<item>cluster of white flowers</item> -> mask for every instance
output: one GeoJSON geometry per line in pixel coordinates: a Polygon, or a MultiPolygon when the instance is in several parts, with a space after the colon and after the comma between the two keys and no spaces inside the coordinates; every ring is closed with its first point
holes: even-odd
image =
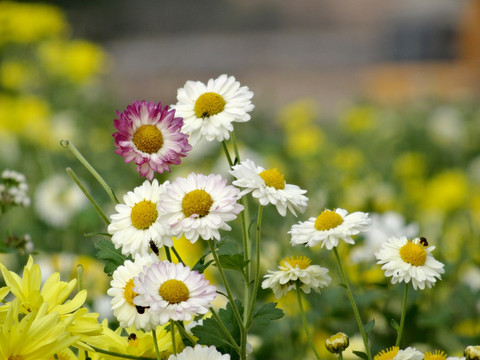
{"type": "Polygon", "coordinates": [[[28,195],[28,185],[26,181],[25,175],[15,171],[6,169],[2,173],[1,177],[0,190],[0,202],[3,207],[14,206],[25,206],[25,207],[30,205],[30,199],[28,195]]]}

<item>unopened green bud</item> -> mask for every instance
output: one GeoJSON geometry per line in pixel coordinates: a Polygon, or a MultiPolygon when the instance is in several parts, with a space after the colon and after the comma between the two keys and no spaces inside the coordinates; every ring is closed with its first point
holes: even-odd
{"type": "Polygon", "coordinates": [[[349,338],[345,333],[339,332],[338,333],[332,336],[327,339],[325,345],[328,351],[334,354],[338,354],[342,352],[349,347],[349,338]]]}

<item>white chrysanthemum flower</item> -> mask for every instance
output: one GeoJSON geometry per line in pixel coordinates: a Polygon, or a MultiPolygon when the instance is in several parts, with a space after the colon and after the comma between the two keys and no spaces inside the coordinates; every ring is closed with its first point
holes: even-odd
{"type": "Polygon", "coordinates": [[[134,304],[143,307],[149,307],[149,311],[153,321],[157,325],[162,325],[166,323],[170,320],[181,321],[190,321],[194,316],[207,313],[211,302],[216,298],[216,288],[208,283],[204,276],[196,271],[191,271],[189,267],[180,263],[176,264],[166,261],[153,264],[147,268],[134,279],[135,287],[133,288],[134,292],[138,294],[133,300],[134,304]]]}
{"type": "Polygon", "coordinates": [[[220,240],[219,229],[232,230],[226,222],[234,220],[239,212],[243,210],[243,206],[237,203],[239,189],[227,184],[226,180],[219,175],[207,175],[191,173],[185,178],[178,178],[162,189],[161,200],[159,204],[159,217],[161,221],[169,226],[173,236],[178,237],[182,235],[193,243],[200,237],[205,240],[215,239],[220,240]]]}
{"type": "Polygon", "coordinates": [[[284,177],[276,168],[266,170],[260,166],[256,166],[254,162],[250,160],[246,160],[232,167],[231,173],[236,179],[232,184],[239,187],[246,188],[240,193],[240,197],[252,191],[252,196],[259,199],[260,204],[264,206],[270,204],[275,205],[280,215],[285,216],[287,208],[296,216],[295,210],[303,213],[307,207],[308,198],[303,195],[307,191],[301,189],[296,185],[286,184],[284,177]]]}
{"type": "Polygon", "coordinates": [[[223,74],[218,79],[210,79],[206,85],[201,82],[187,81],[183,88],[178,89],[177,97],[178,103],[170,107],[175,109],[178,116],[183,117],[184,123],[181,131],[190,135],[189,143],[193,145],[202,137],[209,141],[217,140],[221,142],[230,138],[230,133],[233,129],[232,122],[245,122],[250,120],[249,112],[253,110],[254,106],[250,101],[254,94],[245,86],[241,87],[239,82],[234,77],[223,74]]]}
{"type": "Polygon", "coordinates": [[[418,224],[414,223],[406,224],[405,219],[401,214],[391,211],[380,214],[374,213],[369,216],[371,220],[371,225],[368,232],[364,236],[364,242],[360,245],[356,245],[352,250],[350,254],[350,259],[355,263],[366,262],[375,260],[375,252],[379,249],[381,244],[387,239],[392,236],[405,236],[408,238],[416,237],[418,234],[418,224]]]}
{"type": "Polygon", "coordinates": [[[422,290],[426,287],[431,288],[444,272],[444,264],[436,260],[431,253],[436,248],[433,246],[429,246],[424,238],[417,239],[410,241],[405,237],[398,238],[392,237],[383,243],[376,255],[379,264],[383,264],[382,269],[385,270],[385,276],[392,277],[392,284],[403,282],[407,283],[411,281],[414,289],[418,288],[422,290]]]}
{"type": "Polygon", "coordinates": [[[465,358],[468,360],[479,360],[480,358],[480,346],[478,345],[469,345],[471,346],[467,346],[464,351],[465,358]]]}
{"type": "Polygon", "coordinates": [[[310,265],[311,260],[304,256],[300,257],[288,257],[282,260],[279,267],[280,270],[274,271],[269,270],[267,275],[265,275],[265,279],[262,283],[262,289],[271,288],[273,291],[276,298],[279,299],[292,289],[296,288],[297,284],[306,293],[310,293],[311,289],[320,293],[320,289],[329,285],[331,280],[330,276],[328,274],[329,270],[316,265],[310,265]]]}
{"type": "Polygon", "coordinates": [[[35,194],[35,209],[39,217],[48,224],[55,227],[62,227],[68,224],[74,215],[84,208],[88,203],[87,199],[80,189],[68,177],[61,175],[54,175],[41,182],[37,187],[35,194]]]}
{"type": "Polygon", "coordinates": [[[170,234],[167,228],[160,223],[158,217],[159,214],[158,209],[159,198],[161,191],[168,183],[168,181],[161,186],[155,178],[151,183],[147,179],[142,185],[127,193],[123,198],[125,204],[119,204],[114,207],[117,213],[110,216],[111,222],[108,227],[108,233],[112,235],[112,241],[117,249],[121,248],[122,254],[135,256],[148,254],[151,240],[157,247],[168,246],[172,246],[173,242],[170,234]]]}
{"type": "Polygon", "coordinates": [[[222,354],[213,346],[208,347],[197,344],[194,348],[190,347],[186,347],[182,352],[176,355],[171,355],[167,360],[230,360],[230,354],[222,354]]]}
{"type": "Polygon", "coordinates": [[[126,328],[133,326],[137,329],[143,329],[149,332],[153,327],[150,321],[150,315],[148,309],[142,308],[137,308],[133,301],[137,294],[133,291],[134,285],[134,277],[138,276],[144,269],[154,263],[159,262],[158,257],[154,254],[137,256],[134,262],[127,260],[114,271],[110,285],[111,287],[107,290],[107,294],[112,297],[111,302],[113,313],[122,328],[126,328]]]}
{"type": "Polygon", "coordinates": [[[367,213],[359,212],[355,212],[349,215],[346,210],[338,208],[333,211],[328,209],[323,211],[317,218],[311,217],[306,221],[293,225],[289,233],[292,236],[291,241],[291,245],[305,244],[305,246],[312,247],[320,243],[323,248],[325,246],[329,251],[338,245],[340,240],[350,244],[354,244],[353,235],[356,235],[363,231],[366,231],[371,222],[367,213]]]}
{"type": "Polygon", "coordinates": [[[423,354],[419,351],[413,347],[409,347],[403,350],[396,346],[383,350],[374,356],[374,360],[423,360],[423,354]]]}

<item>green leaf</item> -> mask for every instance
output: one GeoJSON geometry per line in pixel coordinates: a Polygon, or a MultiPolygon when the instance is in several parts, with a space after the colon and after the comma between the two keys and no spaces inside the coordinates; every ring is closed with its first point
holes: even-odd
{"type": "Polygon", "coordinates": [[[368,360],[368,357],[366,353],[359,351],[353,351],[353,353],[363,360],[368,360]]]}
{"type": "Polygon", "coordinates": [[[283,310],[276,308],[277,303],[268,303],[262,305],[254,314],[252,318],[252,325],[262,326],[266,326],[273,320],[278,320],[284,316],[283,310]]]}
{"type": "MultiPolygon", "coordinates": [[[[239,355],[231,344],[214,317],[203,319],[203,324],[192,328],[192,334],[198,338],[198,344],[210,346],[212,345],[216,347],[218,351],[224,354],[229,353],[232,360],[239,360],[239,355]]],[[[237,322],[231,305],[228,303],[225,309],[221,309],[218,311],[218,315],[221,321],[238,345],[240,343],[240,328],[237,322]]],[[[243,311],[243,307],[240,301],[236,300],[235,302],[241,314],[243,311]]]]}
{"type": "Polygon", "coordinates": [[[249,262],[248,260],[244,260],[243,254],[235,254],[233,255],[219,255],[219,260],[221,264],[221,266],[225,269],[230,269],[239,271],[243,273],[243,270],[245,267],[249,262]]]}
{"type": "Polygon", "coordinates": [[[400,327],[400,325],[393,319],[391,319],[390,325],[391,325],[394,330],[395,328],[395,330],[398,334],[400,327]]]}
{"type": "Polygon", "coordinates": [[[374,319],[368,323],[364,325],[364,330],[367,335],[374,327],[375,325],[375,319],[374,319]]]}
{"type": "Polygon", "coordinates": [[[199,272],[199,273],[203,273],[208,266],[214,261],[212,260],[208,260],[210,261],[205,262],[205,258],[211,253],[209,252],[207,252],[207,253],[200,257],[200,258],[193,267],[192,270],[195,270],[199,272]]]}
{"type": "Polygon", "coordinates": [[[106,261],[105,267],[104,268],[104,272],[111,276],[118,266],[122,265],[128,259],[122,254],[120,250],[116,249],[111,241],[107,240],[100,240],[95,243],[95,247],[97,250],[97,255],[96,253],[97,258],[106,261]]]}

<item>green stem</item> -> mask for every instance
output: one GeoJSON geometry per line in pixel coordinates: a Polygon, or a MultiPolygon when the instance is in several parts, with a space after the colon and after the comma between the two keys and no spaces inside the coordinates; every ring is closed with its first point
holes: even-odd
{"type": "Polygon", "coordinates": [[[362,322],[358,308],[355,301],[345,272],[336,246],[333,249],[338,265],[342,280],[344,284],[347,291],[347,295],[351,304],[360,332],[361,333],[367,356],[369,360],[373,360],[372,359],[368,342],[368,338],[363,326],[363,322],[362,322]]]}
{"type": "MultiPolygon", "coordinates": [[[[112,356],[126,359],[141,360],[155,360],[155,359],[148,357],[142,357],[124,354],[117,353],[105,350],[92,346],[91,346],[94,350],[96,352],[112,356]]],[[[158,356],[157,359],[159,359],[158,356]]]]}
{"type": "Polygon", "coordinates": [[[60,143],[61,146],[71,151],[72,153],[85,167],[96,179],[104,189],[108,195],[115,204],[118,204],[119,202],[115,195],[113,191],[108,185],[105,181],[100,175],[93,167],[83,156],[73,144],[73,143],[68,140],[61,140],[60,143]]]}
{"type": "Polygon", "coordinates": [[[230,342],[225,342],[229,345],[233,346],[238,353],[240,353],[240,347],[230,333],[221,320],[216,312],[213,308],[210,308],[210,310],[217,323],[224,334],[229,341],[230,342]]]}
{"type": "Polygon", "coordinates": [[[75,173],[71,168],[67,167],[66,171],[74,181],[80,189],[88,199],[102,219],[107,225],[110,224],[110,221],[103,211],[101,209],[97,202],[95,201],[89,192],[83,185],[75,173]]]}
{"type": "Polygon", "coordinates": [[[250,325],[253,313],[254,306],[256,299],[259,285],[260,281],[260,248],[261,228],[263,209],[264,208],[261,204],[258,209],[257,221],[256,232],[256,247],[255,270],[255,277],[253,291],[251,296],[248,310],[247,315],[247,321],[245,327],[247,330],[250,325]]]}
{"type": "Polygon", "coordinates": [[[306,335],[310,345],[317,359],[317,360],[321,360],[319,353],[318,353],[314,343],[310,332],[308,326],[302,301],[302,297],[301,290],[298,284],[297,283],[296,290],[298,303],[303,324],[305,332],[306,335]]]}
{"type": "Polygon", "coordinates": [[[176,355],[177,353],[175,337],[175,324],[173,320],[171,318],[170,323],[170,330],[172,341],[173,355],[176,355]]]}
{"type": "Polygon", "coordinates": [[[237,307],[235,303],[234,298],[229,285],[226,278],[223,268],[220,262],[214,246],[213,240],[207,240],[209,246],[216,265],[218,269],[224,285],[227,292],[228,298],[233,310],[234,314],[239,325],[241,330],[243,331],[243,324],[241,316],[237,307]]]}
{"type": "Polygon", "coordinates": [[[172,262],[170,251],[168,247],[166,246],[164,246],[166,257],[169,262],[172,262]]]}
{"type": "Polygon", "coordinates": [[[154,346],[156,354],[156,356],[157,360],[161,360],[161,355],[158,347],[157,338],[156,330],[154,329],[152,329],[152,334],[154,346]]]}
{"type": "Polygon", "coordinates": [[[171,249],[175,256],[176,256],[177,260],[181,262],[184,266],[185,264],[185,263],[180,256],[176,249],[172,246],[171,249]]]}
{"type": "Polygon", "coordinates": [[[234,148],[234,152],[236,157],[236,159],[235,163],[240,163],[241,159],[240,158],[238,147],[236,139],[236,136],[234,131],[232,131],[231,134],[231,140],[234,148]]]}
{"type": "Polygon", "coordinates": [[[404,293],[403,304],[401,316],[400,325],[397,336],[396,345],[399,348],[400,344],[403,332],[405,319],[406,315],[407,301],[408,296],[409,284],[405,282],[404,293]]]}
{"type": "Polygon", "coordinates": [[[223,140],[222,143],[223,149],[225,153],[226,157],[230,167],[234,166],[233,165],[233,164],[228,148],[225,140],[223,140]]]}
{"type": "Polygon", "coordinates": [[[190,336],[190,335],[185,329],[182,322],[176,322],[177,329],[178,329],[182,336],[188,340],[193,346],[197,343],[195,339],[190,336]]]}

